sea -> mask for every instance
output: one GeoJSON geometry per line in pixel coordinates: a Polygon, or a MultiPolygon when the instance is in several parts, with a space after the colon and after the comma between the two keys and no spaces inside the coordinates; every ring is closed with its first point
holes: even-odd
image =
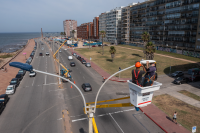
{"type": "MultiPolygon", "coordinates": [[[[27,43],[29,39],[40,37],[41,37],[41,32],[29,32],[27,33],[0,33],[0,53],[9,53],[14,52],[22,48],[27,43]]],[[[45,37],[54,36],[59,36],[60,32],[48,32],[46,33],[47,32],[43,33],[44,38],[45,37]]]]}

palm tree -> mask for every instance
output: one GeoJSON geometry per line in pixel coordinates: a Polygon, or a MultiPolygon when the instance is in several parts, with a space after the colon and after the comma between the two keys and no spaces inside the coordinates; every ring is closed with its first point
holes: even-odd
{"type": "Polygon", "coordinates": [[[111,46],[109,51],[111,54],[112,62],[113,62],[116,51],[115,47],[113,46],[111,46]]]}
{"type": "Polygon", "coordinates": [[[150,39],[150,34],[149,33],[145,31],[142,35],[142,39],[144,42],[143,48],[144,58],[145,56],[145,47],[147,43],[150,39]]]}
{"type": "Polygon", "coordinates": [[[155,51],[156,51],[155,45],[151,42],[148,42],[146,46],[146,50],[145,48],[146,54],[146,59],[149,60],[153,60],[155,51]]]}
{"type": "Polygon", "coordinates": [[[103,43],[103,39],[106,35],[106,32],[104,31],[100,31],[100,34],[102,38],[102,56],[104,54],[103,43]]]}

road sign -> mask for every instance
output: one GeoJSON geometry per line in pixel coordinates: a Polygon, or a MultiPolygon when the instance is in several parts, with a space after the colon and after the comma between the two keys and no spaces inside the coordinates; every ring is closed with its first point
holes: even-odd
{"type": "Polygon", "coordinates": [[[192,129],[192,133],[195,133],[196,131],[196,126],[193,126],[192,129]]]}

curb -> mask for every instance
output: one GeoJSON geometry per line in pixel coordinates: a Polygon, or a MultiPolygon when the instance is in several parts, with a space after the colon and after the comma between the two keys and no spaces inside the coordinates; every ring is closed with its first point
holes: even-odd
{"type": "Polygon", "coordinates": [[[139,107],[140,110],[149,118],[158,126],[159,126],[164,132],[169,133],[163,128],[156,122],[148,115],[139,107]]]}

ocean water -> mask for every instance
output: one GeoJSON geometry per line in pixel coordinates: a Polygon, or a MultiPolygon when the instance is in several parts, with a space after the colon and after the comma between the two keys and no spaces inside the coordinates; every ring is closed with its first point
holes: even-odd
{"type": "MultiPolygon", "coordinates": [[[[36,33],[32,32],[33,33],[29,32],[31,33],[0,33],[0,52],[3,53],[9,53],[14,52],[22,48],[27,43],[29,39],[40,37],[41,37],[41,33],[39,32],[34,32],[36,33]]],[[[51,32],[47,33],[43,33],[44,38],[46,36],[56,36],[60,34],[60,32],[51,32]]]]}

